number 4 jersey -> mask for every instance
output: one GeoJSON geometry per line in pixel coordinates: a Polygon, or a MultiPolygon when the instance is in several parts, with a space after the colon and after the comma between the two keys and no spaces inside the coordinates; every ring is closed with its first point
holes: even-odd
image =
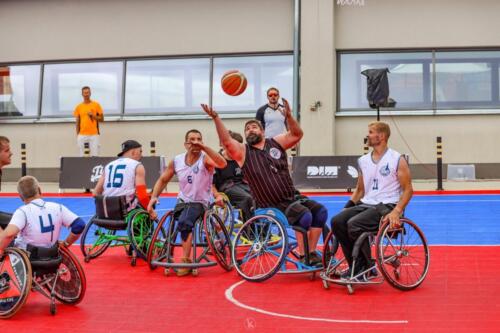
{"type": "Polygon", "coordinates": [[[120,196],[125,195],[127,198],[127,202],[129,206],[129,210],[133,208],[137,205],[137,200],[135,194],[136,188],[135,179],[136,169],[141,163],[133,159],[123,157],[109,163],[105,166],[104,173],[104,181],[103,188],[104,186],[103,196],[120,196]]]}
{"type": "Polygon", "coordinates": [[[19,228],[20,232],[15,242],[16,246],[25,249],[28,244],[43,247],[50,247],[58,241],[61,228],[62,225],[69,227],[79,217],[63,205],[51,202],[46,202],[42,199],[35,199],[28,204],[21,207],[15,211],[9,224],[13,224],[19,228]]]}

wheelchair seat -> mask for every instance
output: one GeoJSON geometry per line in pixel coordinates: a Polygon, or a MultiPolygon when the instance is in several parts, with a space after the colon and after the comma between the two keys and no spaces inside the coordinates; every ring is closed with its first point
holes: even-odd
{"type": "Polygon", "coordinates": [[[5,229],[9,223],[12,217],[12,214],[0,211],[0,227],[3,229],[5,229]]]}
{"type": "Polygon", "coordinates": [[[29,258],[32,268],[34,274],[42,275],[45,274],[56,273],[59,267],[62,262],[62,258],[59,252],[59,247],[57,242],[52,247],[48,248],[44,247],[39,247],[28,244],[27,251],[30,253],[29,258]]]}
{"type": "Polygon", "coordinates": [[[127,213],[127,205],[126,196],[96,196],[95,199],[96,212],[96,216],[93,220],[96,225],[110,230],[125,230],[127,227],[127,223],[125,220],[127,213]]]}

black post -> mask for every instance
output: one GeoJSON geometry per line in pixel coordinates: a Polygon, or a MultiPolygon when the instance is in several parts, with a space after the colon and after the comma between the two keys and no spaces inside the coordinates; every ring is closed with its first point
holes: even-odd
{"type": "Polygon", "coordinates": [[[89,144],[90,143],[86,142],[84,144],[84,155],[85,157],[89,157],[90,155],[90,149],[89,144]]]}
{"type": "Polygon", "coordinates": [[[27,171],[26,156],[26,145],[27,144],[23,143],[21,145],[21,169],[22,175],[23,177],[27,175],[27,171]]]}
{"type": "Polygon", "coordinates": [[[368,137],[365,137],[364,140],[364,145],[363,152],[364,156],[366,154],[368,154],[369,150],[368,143],[367,145],[368,139],[368,137]]]}
{"type": "Polygon", "coordinates": [[[151,141],[150,144],[150,152],[151,156],[155,156],[156,154],[156,146],[155,141],[151,141]]]}
{"type": "Polygon", "coordinates": [[[377,121],[380,121],[380,107],[381,106],[377,105],[377,121]]]}
{"type": "Polygon", "coordinates": [[[441,137],[437,137],[437,185],[437,190],[443,190],[443,186],[442,181],[443,181],[442,177],[442,139],[441,137]]]}

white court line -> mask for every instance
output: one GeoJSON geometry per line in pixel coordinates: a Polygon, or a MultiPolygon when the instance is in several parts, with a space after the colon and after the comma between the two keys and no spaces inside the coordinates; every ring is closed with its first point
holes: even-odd
{"type": "Polygon", "coordinates": [[[234,289],[246,281],[244,280],[234,284],[227,289],[226,288],[225,295],[226,299],[234,304],[239,307],[252,311],[272,316],[293,319],[313,321],[319,321],[335,323],[343,323],[366,324],[408,324],[408,320],[397,320],[393,321],[385,320],[357,320],[339,319],[321,318],[307,317],[292,315],[285,314],[273,312],[261,309],[247,305],[240,302],[234,298],[233,293],[234,289]]]}

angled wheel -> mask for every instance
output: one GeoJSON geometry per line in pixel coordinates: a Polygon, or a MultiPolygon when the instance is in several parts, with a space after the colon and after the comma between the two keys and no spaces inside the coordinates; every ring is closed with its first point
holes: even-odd
{"type": "Polygon", "coordinates": [[[11,317],[18,312],[25,303],[30,292],[32,284],[32,274],[31,265],[25,252],[16,248],[7,248],[5,251],[5,255],[0,260],[0,318],[4,319],[11,317]]]}
{"type": "Polygon", "coordinates": [[[204,215],[203,224],[205,233],[207,236],[208,245],[217,262],[224,270],[229,271],[232,269],[231,254],[231,242],[228,231],[219,216],[210,211],[206,211],[204,215]]]}
{"type": "Polygon", "coordinates": [[[424,280],[427,274],[429,267],[429,250],[426,239],[419,227],[409,219],[401,218],[401,227],[394,229],[390,228],[389,222],[384,223],[381,227],[377,235],[376,246],[377,244],[377,263],[385,279],[394,287],[401,290],[411,290],[419,286],[424,280]]]}
{"type": "Polygon", "coordinates": [[[161,218],[155,230],[151,239],[151,244],[149,247],[147,255],[147,261],[151,270],[158,268],[155,262],[159,262],[163,261],[168,260],[172,257],[173,253],[173,248],[170,244],[169,239],[169,235],[171,235],[169,232],[170,228],[174,226],[173,219],[173,211],[169,211],[161,218]],[[167,249],[170,253],[167,257],[167,249]]]}
{"type": "Polygon", "coordinates": [[[330,277],[339,278],[341,274],[349,269],[348,261],[347,263],[341,247],[338,241],[333,234],[330,230],[324,242],[322,260],[325,276],[330,277]]]}
{"type": "MultiPolygon", "coordinates": [[[[80,263],[74,254],[68,249],[66,247],[60,246],[59,248],[60,254],[62,258],[62,262],[58,269],[59,275],[54,290],[56,299],[61,302],[67,304],[79,304],[84,297],[86,290],[86,277],[83,269],[80,263]]],[[[52,285],[44,285],[45,288],[50,294],[52,285]]]]}
{"type": "Polygon", "coordinates": [[[145,259],[147,258],[149,246],[151,242],[151,238],[153,234],[154,230],[154,220],[151,219],[147,211],[138,208],[135,212],[131,212],[127,217],[127,225],[128,223],[127,232],[132,246],[136,251],[138,257],[145,259]]]}
{"type": "Polygon", "coordinates": [[[98,226],[93,222],[94,216],[86,225],[81,237],[80,244],[80,248],[86,262],[99,256],[106,251],[112,242],[109,236],[113,236],[116,232],[115,230],[109,230],[98,226]]]}
{"type": "Polygon", "coordinates": [[[259,282],[269,279],[281,268],[288,253],[288,236],[282,223],[272,216],[268,215],[257,215],[246,221],[238,231],[233,242],[232,255],[233,264],[240,275],[245,279],[249,281],[259,282]]]}

